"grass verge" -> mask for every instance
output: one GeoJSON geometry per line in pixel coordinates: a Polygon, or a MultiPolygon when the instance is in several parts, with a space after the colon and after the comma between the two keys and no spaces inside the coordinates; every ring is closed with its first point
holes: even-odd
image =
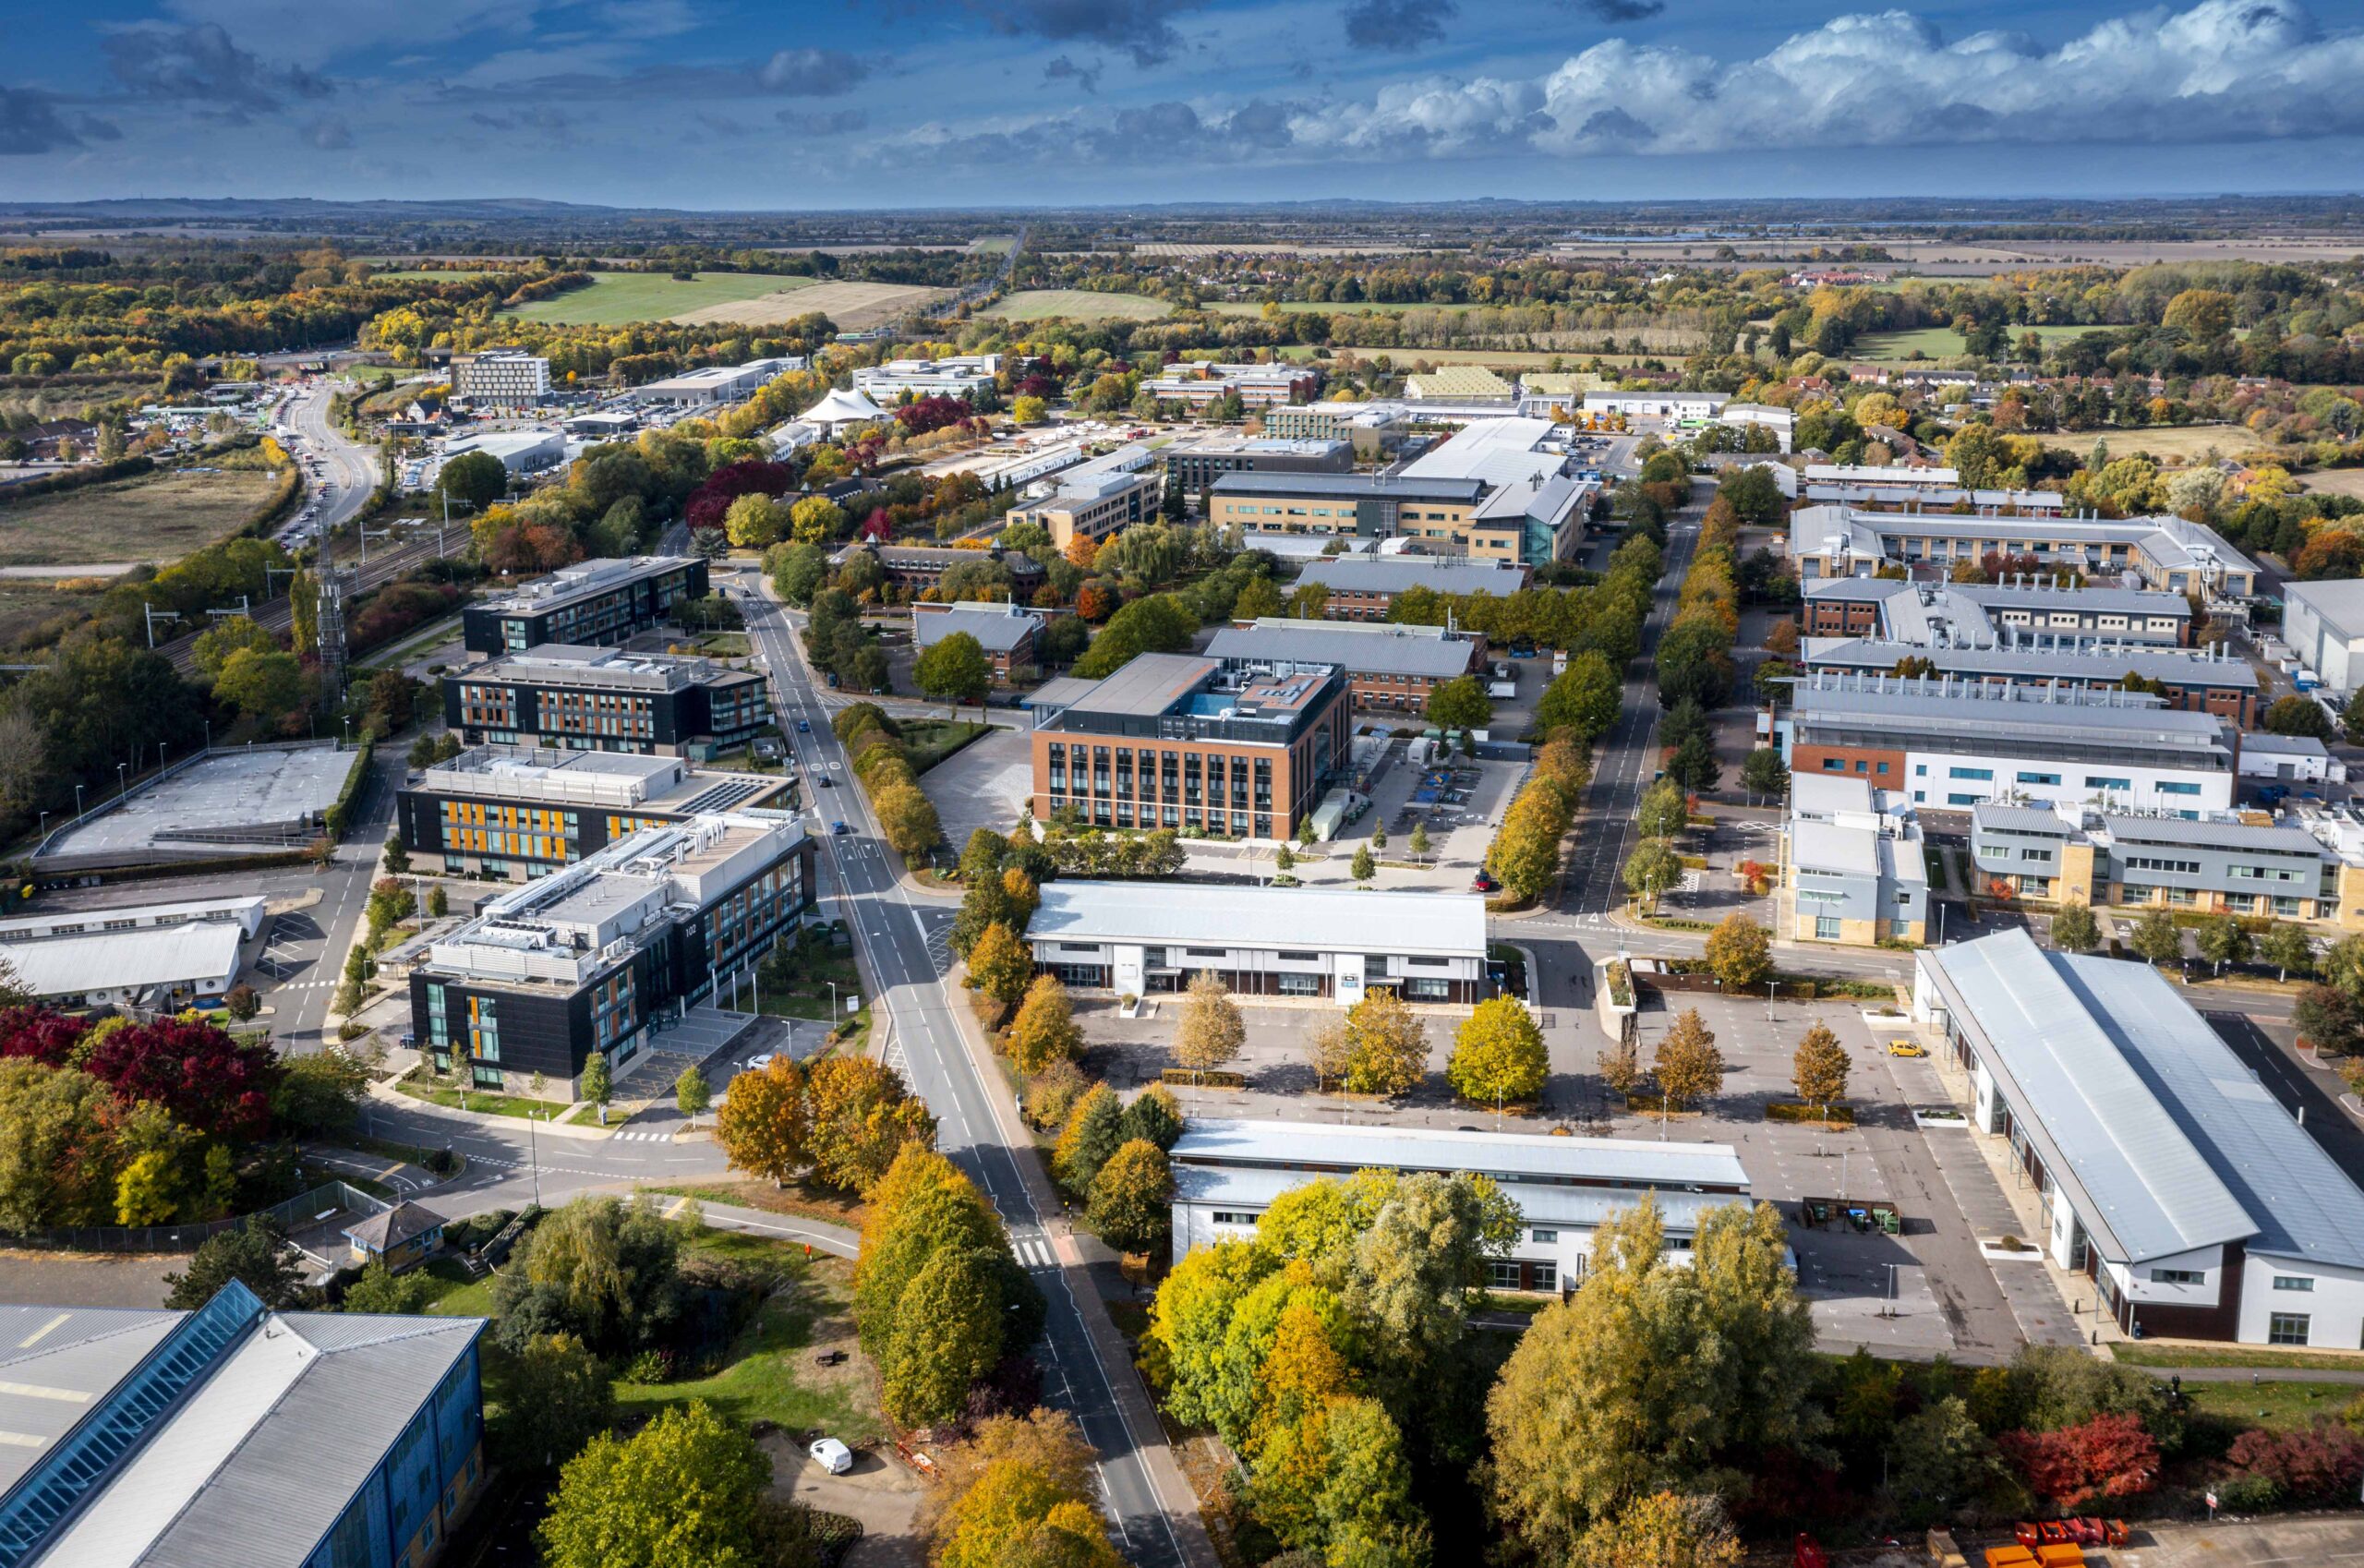
{"type": "Polygon", "coordinates": [[[855,1198],[801,1182],[779,1188],[758,1179],[726,1179],[708,1182],[642,1186],[643,1191],[818,1221],[858,1230],[867,1216],[866,1207],[855,1198]]]}
{"type": "Polygon", "coordinates": [[[2311,1352],[2241,1346],[2189,1346],[2144,1342],[2115,1344],[2112,1351],[2117,1360],[2140,1366],[2173,1369],[2182,1367],[2280,1369],[2364,1371],[2364,1354],[2322,1351],[2311,1352]]]}
{"type": "Polygon", "coordinates": [[[396,1088],[407,1096],[447,1108],[520,1118],[539,1116],[547,1120],[560,1118],[572,1108],[568,1104],[428,1084],[407,1077],[396,1083],[396,1088]]]}

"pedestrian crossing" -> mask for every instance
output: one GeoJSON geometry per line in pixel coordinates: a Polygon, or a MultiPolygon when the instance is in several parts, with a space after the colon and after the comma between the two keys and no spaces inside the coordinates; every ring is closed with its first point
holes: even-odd
{"type": "Polygon", "coordinates": [[[1021,1262],[1030,1267],[1054,1269],[1061,1265],[1047,1241],[1026,1238],[1013,1238],[1013,1248],[1021,1262]]]}
{"type": "Polygon", "coordinates": [[[673,1134],[669,1130],[653,1130],[623,1128],[612,1134],[612,1140],[632,1141],[671,1142],[673,1134]]]}

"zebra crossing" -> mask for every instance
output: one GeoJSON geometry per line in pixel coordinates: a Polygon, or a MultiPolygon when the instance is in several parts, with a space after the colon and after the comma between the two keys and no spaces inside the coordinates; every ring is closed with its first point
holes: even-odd
{"type": "Polygon", "coordinates": [[[1027,1237],[1013,1236],[1013,1249],[1020,1261],[1031,1268],[1057,1269],[1060,1265],[1048,1241],[1027,1237]]]}
{"type": "Polygon", "coordinates": [[[669,1129],[633,1129],[626,1128],[611,1134],[611,1140],[665,1142],[672,1142],[673,1133],[669,1129]]]}

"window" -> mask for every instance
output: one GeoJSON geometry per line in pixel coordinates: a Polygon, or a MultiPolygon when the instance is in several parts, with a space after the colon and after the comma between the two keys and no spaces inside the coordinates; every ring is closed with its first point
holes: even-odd
{"type": "Polygon", "coordinates": [[[1520,1266],[1517,1262],[1495,1260],[1489,1262],[1489,1283],[1493,1289],[1518,1290],[1523,1288],[1523,1279],[1520,1266]]]}
{"type": "Polygon", "coordinates": [[[1994,776],[1992,768],[1976,768],[1961,766],[1951,766],[1948,771],[1948,777],[1955,779],[1991,781],[1994,776]]]}
{"type": "Polygon", "coordinates": [[[2273,1279],[2273,1289],[2279,1291],[2311,1292],[2315,1282],[2312,1277],[2274,1275],[2273,1279]]]}
{"type": "Polygon", "coordinates": [[[2196,782],[2181,781],[2163,781],[2156,787],[2161,794],[2189,796],[2197,796],[2201,792],[2200,785],[2196,782]]]}
{"type": "Polygon", "coordinates": [[[1558,1289],[1557,1270],[1555,1263],[1546,1262],[1534,1262],[1526,1265],[1530,1281],[1529,1288],[1538,1291],[1551,1291],[1558,1289]]]}
{"type": "Polygon", "coordinates": [[[2151,1282],[2155,1284],[2195,1286],[2205,1285],[2204,1271],[2177,1269],[2153,1268],[2150,1272],[2151,1282]]]}
{"type": "Polygon", "coordinates": [[[2310,1342],[2310,1317],[2308,1313],[2270,1313],[2268,1345],[2307,1345],[2310,1342]]]}
{"type": "Polygon", "coordinates": [[[1893,939],[1909,940],[1911,936],[1912,922],[1901,918],[1890,921],[1890,935],[1893,939]]]}
{"type": "Polygon", "coordinates": [[[2022,848],[2020,853],[2020,859],[2024,862],[2049,862],[2053,857],[2053,851],[2046,849],[2022,848]]]}
{"type": "Polygon", "coordinates": [[[1211,1215],[1212,1223],[1218,1224],[1253,1226],[1257,1221],[1257,1214],[1246,1212],[1213,1211],[1211,1215]]]}
{"type": "Polygon", "coordinates": [[[1311,996],[1321,995],[1321,979],[1320,975],[1285,972],[1276,976],[1278,994],[1283,995],[1311,996]]]}
{"type": "Polygon", "coordinates": [[[1950,793],[1948,797],[1948,803],[1951,806],[1973,806],[1983,802],[1986,797],[1966,793],[1950,793]]]}
{"type": "Polygon", "coordinates": [[[1823,769],[1827,771],[1843,772],[1845,768],[1845,762],[1841,759],[1831,757],[1825,757],[1822,762],[1823,769]]]}
{"type": "Polygon", "coordinates": [[[1538,1244],[1556,1244],[1559,1238],[1559,1235],[1556,1229],[1537,1228],[1531,1231],[1531,1239],[1538,1244]]]}
{"type": "Polygon", "coordinates": [[[1839,940],[1841,935],[1841,920],[1837,916],[1816,915],[1815,935],[1819,940],[1839,940]]]}
{"type": "Polygon", "coordinates": [[[2082,778],[2082,788],[2130,791],[2132,787],[2130,778],[2105,776],[2087,775],[2082,778]]]}
{"type": "Polygon", "coordinates": [[[1926,764],[1915,765],[1914,772],[1916,777],[1925,777],[1928,771],[1926,764]]]}

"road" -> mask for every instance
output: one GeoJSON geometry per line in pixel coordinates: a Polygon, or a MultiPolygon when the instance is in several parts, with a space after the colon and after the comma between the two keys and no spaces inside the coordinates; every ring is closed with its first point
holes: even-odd
{"type": "MultiPolygon", "coordinates": [[[[308,499],[317,509],[315,525],[324,533],[350,521],[362,508],[380,479],[379,449],[351,441],[331,420],[332,403],[338,384],[332,377],[316,379],[304,392],[289,403],[283,418],[292,434],[296,455],[318,457],[322,470],[317,480],[308,474],[308,499]]],[[[283,543],[296,526],[292,519],[278,533],[283,543]]]]}
{"type": "Polygon", "coordinates": [[[815,694],[786,610],[768,597],[767,586],[741,596],[752,639],[770,671],[784,727],[807,773],[826,773],[838,781],[826,811],[844,817],[853,832],[833,837],[816,811],[812,824],[825,835],[826,888],[850,927],[886,1015],[884,1054],[938,1118],[938,1146],[968,1173],[996,1205],[1019,1257],[1050,1302],[1043,1353],[1045,1401],[1071,1411],[1098,1452],[1105,1502],[1127,1559],[1151,1568],[1207,1561],[1194,1502],[1168,1455],[1130,1366],[1113,1366],[1084,1317],[1092,1284],[1028,1140],[1000,1097],[989,1095],[975,1051],[944,983],[951,905],[910,898],[815,694]]]}

